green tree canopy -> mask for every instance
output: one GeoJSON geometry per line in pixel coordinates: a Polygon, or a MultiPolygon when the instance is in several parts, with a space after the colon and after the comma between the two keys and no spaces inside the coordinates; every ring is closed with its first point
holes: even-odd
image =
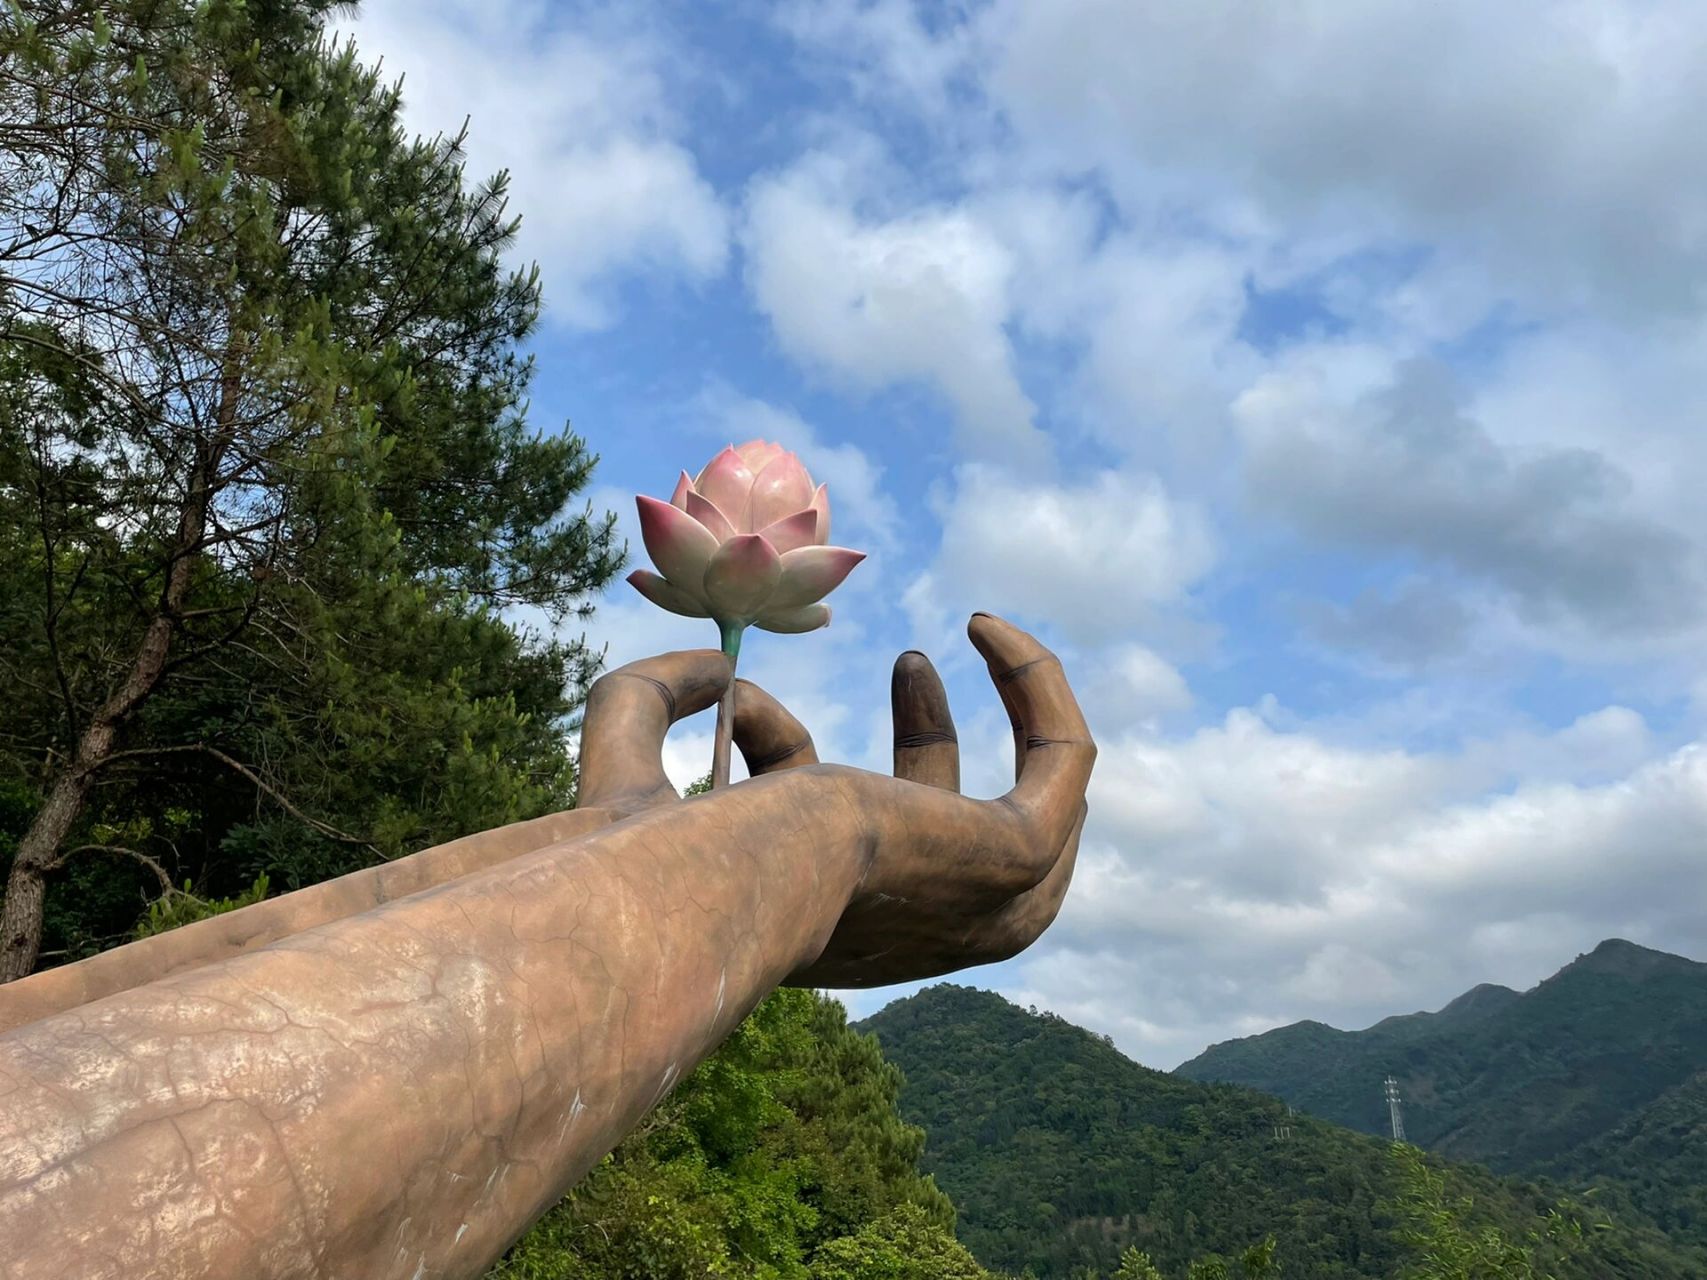
{"type": "Polygon", "coordinates": [[[605,1161],[521,1240],[491,1274],[491,1280],[699,1280],[709,1276],[749,1277],[753,1280],[986,1280],[986,1274],[952,1237],[953,1206],[917,1168],[924,1135],[897,1115],[900,1074],[883,1059],[872,1038],[850,1030],[840,1004],[804,990],[776,992],[605,1161]]]}
{"type": "Polygon", "coordinates": [[[506,611],[525,607],[547,622],[581,613],[619,566],[609,518],[571,509],[594,461],[575,435],[534,433],[524,417],[531,364],[518,350],[540,313],[538,274],[504,266],[516,223],[505,211],[504,180],[468,182],[458,139],[413,140],[401,126],[399,93],[322,33],[327,0],[71,0],[15,6],[0,17],[0,644],[0,786],[10,864],[0,922],[0,981],[30,971],[45,927],[73,955],[126,934],[143,901],[187,875],[213,895],[241,892],[262,872],[287,888],[421,845],[567,803],[572,781],[562,734],[595,663],[586,648],[521,632],[506,611]]]}
{"type": "Polygon", "coordinates": [[[1148,1253],[1130,1245],[1122,1254],[1112,1280],[1163,1280],[1162,1274],[1155,1266],[1148,1253]]]}
{"type": "Polygon", "coordinates": [[[915,1206],[906,1205],[864,1227],[857,1234],[840,1237],[825,1244],[815,1255],[809,1273],[812,1280],[986,1280],[988,1274],[964,1248],[915,1206]]]}

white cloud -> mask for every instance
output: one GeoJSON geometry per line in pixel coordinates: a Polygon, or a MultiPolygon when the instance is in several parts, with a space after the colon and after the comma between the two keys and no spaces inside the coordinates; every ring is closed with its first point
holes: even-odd
{"type": "Polygon", "coordinates": [[[931,611],[955,613],[977,608],[997,608],[1003,615],[1053,627],[1072,638],[1111,641],[1154,622],[1162,609],[1179,605],[1213,561],[1212,541],[1204,519],[1191,507],[1175,502],[1152,475],[1103,471],[1073,485],[1028,481],[991,467],[969,464],[957,469],[954,490],[941,506],[942,542],[933,566],[909,590],[909,604],[921,620],[931,611]]]}
{"type": "Polygon", "coordinates": [[[519,250],[541,263],[549,315],[575,326],[596,327],[610,323],[612,283],[623,274],[637,271],[699,283],[722,273],[727,262],[729,217],[680,138],[683,128],[669,100],[663,52],[648,35],[618,30],[593,35],[587,19],[570,24],[544,6],[523,0],[491,5],[470,0],[379,0],[365,4],[348,25],[365,60],[382,58],[388,76],[405,75],[406,121],[417,132],[454,134],[470,116],[469,177],[475,180],[505,168],[512,173],[511,211],[524,217],[519,250]]]}
{"type": "Polygon", "coordinates": [[[1626,472],[1596,450],[1577,448],[1504,449],[1471,417],[1449,372],[1441,366],[1413,361],[1394,370],[1390,381],[1343,401],[1330,396],[1313,367],[1303,363],[1265,375],[1239,398],[1234,411],[1245,449],[1245,479],[1252,507],[1279,515],[1310,536],[1346,546],[1417,556],[1496,589],[1524,625],[1537,628],[1561,627],[1617,637],[1676,634],[1699,623],[1707,596],[1699,550],[1685,534],[1650,517],[1626,472]]]}
{"type": "Polygon", "coordinates": [[[1707,483],[1707,440],[1700,428],[1707,411],[1707,383],[1701,378],[1701,356],[1707,336],[1701,321],[1660,331],[1634,331],[1603,320],[1548,327],[1524,334],[1477,387],[1474,409],[1491,434],[1508,448],[1580,447],[1608,454],[1629,474],[1644,508],[1656,518],[1689,530],[1698,539],[1707,534],[1707,513],[1698,497],[1707,483]]]}
{"type": "Polygon", "coordinates": [[[1015,325],[1022,334],[1073,352],[1072,390],[1084,421],[1094,435],[1126,455],[1154,459],[1160,442],[1188,461],[1208,459],[1223,466],[1228,407],[1236,393],[1261,371],[1262,361],[1239,337],[1252,261],[1249,254],[1156,226],[1098,234],[1096,206],[1082,196],[1002,187],[968,199],[981,221],[1000,237],[1014,264],[1015,325]]]}
{"type": "Polygon", "coordinates": [[[955,408],[963,446],[974,455],[1034,463],[1047,457],[1046,442],[1034,423],[1035,407],[1019,383],[1006,331],[1012,259],[999,240],[965,210],[951,207],[919,209],[893,218],[864,219],[857,213],[844,164],[818,155],[785,174],[757,181],[750,190],[744,235],[749,281],[755,300],[789,354],[863,390],[877,390],[897,383],[920,382],[942,393],[955,408]]]}
{"type": "Polygon", "coordinates": [[[1080,668],[1074,663],[1074,675],[1082,704],[1091,709],[1099,724],[1110,727],[1146,726],[1153,728],[1162,718],[1189,709],[1194,701],[1184,678],[1176,668],[1155,651],[1137,642],[1123,641],[1099,651],[1080,668]]]}
{"type": "Polygon", "coordinates": [[[1083,266],[1080,286],[1087,296],[1079,311],[1080,330],[1087,347],[1082,376],[1090,380],[1103,402],[1101,434],[1130,448],[1160,428],[1189,456],[1224,458],[1227,408],[1234,395],[1259,371],[1260,361],[1237,336],[1246,304],[1247,258],[1223,248],[1151,235],[1142,246],[1132,238],[1106,244],[1083,266]]]}
{"type": "Polygon", "coordinates": [[[1355,1027],[1395,1012],[1437,1006],[1480,981],[1528,986],[1608,935],[1688,953],[1707,894],[1694,870],[1707,817],[1707,747],[1696,744],[1655,756],[1646,726],[1627,709],[1610,706],[1552,734],[1510,733],[1448,755],[1340,746],[1307,729],[1280,731],[1249,710],[1179,740],[1142,733],[1103,739],[1082,866],[1057,926],[1021,966],[1016,984],[1040,1002],[1112,1032],[1145,1061],[1169,1066],[1213,1041],[1310,1016],[1355,1027]]]}
{"type": "Polygon", "coordinates": [[[1396,814],[1404,814],[1422,797],[1438,797],[1448,778],[1442,762],[1396,750],[1369,751],[1337,746],[1305,734],[1276,732],[1255,711],[1239,710],[1181,743],[1103,732],[1105,747],[1091,791],[1098,832],[1120,831],[1146,850],[1146,864],[1187,877],[1201,875],[1281,900],[1311,893],[1324,874],[1337,872],[1368,843],[1381,838],[1396,814]]]}
{"type": "Polygon", "coordinates": [[[1522,782],[1523,772],[1575,785],[1614,783],[1661,755],[1660,744],[1644,718],[1629,707],[1610,705],[1583,715],[1553,732],[1543,732],[1532,729],[1514,729],[1466,744],[1463,755],[1472,776],[1522,782]]]}
{"type": "Polygon", "coordinates": [[[1414,0],[1375,7],[1321,1],[1261,8],[1220,0],[1180,7],[1083,0],[1037,5],[1002,0],[976,21],[990,91],[1033,152],[1050,154],[1061,172],[1096,169],[1128,202],[1189,207],[1197,218],[1238,231],[1284,227],[1288,235],[1333,235],[1354,224],[1367,242],[1443,245],[1490,268],[1496,285],[1553,307],[1595,302],[1650,316],[1696,310],[1707,285],[1707,180],[1696,160],[1695,125],[1707,103],[1707,16],[1690,0],[1637,4],[1414,0]]]}
{"type": "Polygon", "coordinates": [[[966,70],[971,34],[956,26],[936,35],[927,30],[918,8],[908,0],[830,0],[789,0],[775,8],[772,18],[804,48],[833,52],[859,97],[880,102],[898,99],[917,112],[940,117],[950,111],[949,85],[966,70]]]}
{"type": "Polygon", "coordinates": [[[1409,994],[1391,968],[1378,957],[1365,950],[1330,941],[1309,953],[1302,966],[1288,977],[1281,987],[1285,993],[1317,1007],[1345,1003],[1389,1002],[1402,1000],[1409,994]]]}

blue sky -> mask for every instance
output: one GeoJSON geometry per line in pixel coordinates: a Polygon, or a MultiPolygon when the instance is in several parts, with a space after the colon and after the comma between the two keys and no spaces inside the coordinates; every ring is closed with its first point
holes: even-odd
{"type": "MultiPolygon", "coordinates": [[[[961,630],[972,609],[997,611],[1040,633],[1065,659],[1102,746],[1081,868],[1060,921],[1033,950],[968,978],[1105,1032],[1142,1061],[1168,1067],[1213,1041],[1308,1016],[1346,1027],[1442,1002],[1481,980],[1527,986],[1611,934],[1699,956],[1707,898],[1707,754],[1703,748],[1707,439],[1702,433],[1707,184],[1696,137],[1707,103],[1707,10],[1685,0],[1402,0],[1389,4],[994,0],[988,3],[542,3],[531,0],[378,0],[348,24],[365,55],[404,75],[410,124],[429,133],[470,121],[470,171],[510,169],[522,260],[541,263],[547,299],[532,417],[545,430],[570,420],[602,456],[593,501],[633,524],[633,493],[662,495],[731,439],[779,438],[831,486],[837,542],[867,549],[825,632],[751,642],[742,668],[798,710],[828,758],[885,766],[888,664],[903,648],[924,648],[946,673],[963,733],[967,789],[993,795],[1009,775],[1005,726],[961,630]]],[[[619,586],[588,629],[614,661],[710,641],[709,626],[662,615],[619,586]]],[[[710,722],[687,724],[669,746],[672,770],[691,779],[709,756],[710,722]]]]}

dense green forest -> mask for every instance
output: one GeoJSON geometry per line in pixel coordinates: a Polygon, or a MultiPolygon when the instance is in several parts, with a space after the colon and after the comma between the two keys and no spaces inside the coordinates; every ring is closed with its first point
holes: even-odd
{"type": "Polygon", "coordinates": [[[1573,1150],[1549,1167],[1560,1180],[1598,1184],[1610,1202],[1634,1205],[1677,1239],[1699,1243],[1707,1239],[1707,1071],[1700,1071],[1640,1109],[1616,1127],[1573,1150]]]}
{"type": "MultiPolygon", "coordinates": [[[[992,994],[944,984],[892,1005],[864,1023],[906,1075],[901,1112],[930,1135],[923,1164],[960,1206],[960,1236],[985,1265],[1067,1280],[1087,1266],[1112,1271],[1126,1248],[1136,1245],[1171,1275],[1207,1252],[1234,1258],[1271,1234],[1288,1273],[1324,1278],[1393,1277],[1413,1258],[1391,1145],[1307,1115],[1289,1116],[1283,1102],[1244,1088],[1200,1083],[1144,1068],[1121,1055],[1106,1041],[1051,1015],[1029,1013],[992,994]]],[[[1640,1216],[1617,1216],[1614,1231],[1588,1233],[1582,1259],[1559,1264],[1559,1276],[1687,1277],[1707,1274],[1707,1257],[1674,1248],[1640,1216]]],[[[1540,1229],[1558,1193],[1503,1179],[1471,1166],[1443,1166],[1442,1202],[1474,1201],[1465,1219],[1472,1234],[1491,1227],[1515,1242],[1540,1229]]],[[[1579,1203],[1568,1212],[1586,1223],[1598,1213],[1579,1203]]]]}
{"type": "Polygon", "coordinates": [[[1707,1124],[1707,964],[1610,939],[1525,993],[1480,986],[1437,1012],[1391,1017],[1363,1031],[1347,1032],[1308,1022],[1215,1046],[1178,1069],[1188,1079],[1236,1082],[1270,1092],[1315,1115],[1370,1133],[1384,1133],[1388,1121],[1378,1082],[1391,1073],[1400,1083],[1407,1137],[1430,1150],[1507,1172],[1549,1176],[1571,1185],[1596,1185],[1608,1203],[1635,1205],[1676,1237],[1707,1248],[1707,1161],[1700,1138],[1707,1124]]]}

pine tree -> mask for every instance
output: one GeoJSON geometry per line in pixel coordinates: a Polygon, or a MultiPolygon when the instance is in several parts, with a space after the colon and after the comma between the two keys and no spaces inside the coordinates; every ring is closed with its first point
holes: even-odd
{"type": "Polygon", "coordinates": [[[0,981],[30,972],[41,944],[50,876],[90,877],[86,857],[116,855],[165,888],[187,860],[214,892],[235,892],[269,869],[287,886],[444,836],[567,802],[571,784],[561,734],[594,663],[582,645],[541,643],[506,622],[503,610],[528,605],[553,620],[580,613],[618,567],[609,519],[566,511],[594,461],[574,435],[536,436],[524,421],[530,363],[516,349],[539,316],[538,274],[504,268],[516,223],[505,211],[504,182],[466,183],[459,139],[410,140],[400,124],[398,92],[322,34],[330,0],[33,0],[0,16],[0,652],[5,682],[0,768],[11,814],[22,810],[0,912],[0,981]]]}

